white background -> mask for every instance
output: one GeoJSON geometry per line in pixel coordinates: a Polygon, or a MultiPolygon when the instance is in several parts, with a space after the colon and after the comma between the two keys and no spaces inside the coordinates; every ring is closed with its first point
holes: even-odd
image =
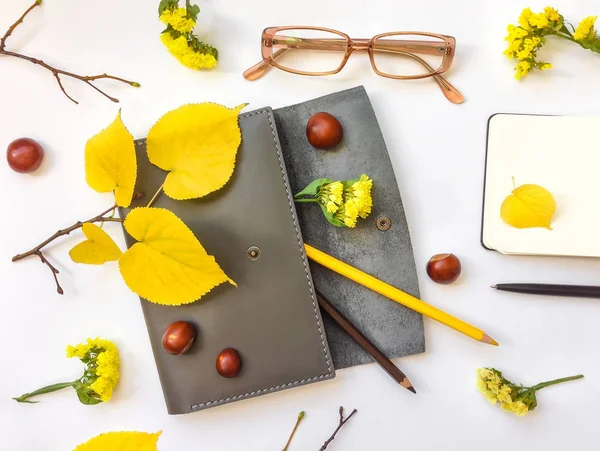
{"type": "MultiPolygon", "coordinates": [[[[418,450],[530,450],[597,449],[597,404],[600,398],[599,301],[519,296],[494,292],[488,286],[499,281],[529,281],[598,284],[600,261],[587,259],[512,257],[486,251],[479,244],[486,122],[494,112],[598,115],[600,56],[552,39],[545,54],[556,68],[519,83],[513,79],[512,65],[502,54],[506,24],[515,22],[523,6],[541,9],[545,3],[458,1],[342,1],[304,0],[300,2],[201,1],[199,34],[220,49],[219,69],[198,73],[184,68],[161,46],[155,0],[46,0],[11,37],[8,48],[28,53],[77,73],[110,73],[140,81],[141,90],[106,81],[101,85],[122,102],[116,106],[82,83],[65,81],[70,93],[82,102],[78,107],[64,98],[50,72],[13,58],[0,58],[0,148],[22,135],[39,140],[48,152],[42,168],[34,176],[20,175],[0,163],[0,284],[0,411],[2,450],[69,450],[100,432],[119,430],[163,431],[159,450],[281,450],[300,409],[308,412],[290,450],[317,450],[336,426],[338,406],[359,411],[328,449],[335,450],[397,449],[418,450]],[[484,329],[502,344],[499,349],[479,343],[426,319],[427,353],[396,361],[416,385],[417,397],[399,387],[375,364],[339,371],[337,379],[183,416],[167,416],[137,296],[124,287],[115,264],[102,267],[77,266],[67,257],[79,234],[47,248],[47,255],[59,268],[65,296],[56,295],[49,270],[34,258],[14,265],[9,257],[35,245],[61,227],[96,214],[112,203],[111,195],[98,195],[84,184],[83,151],[86,140],[111,122],[119,109],[134,137],[143,137],[158,116],[187,102],[214,101],[231,106],[250,101],[251,108],[284,106],[361,84],[366,85],[392,157],[410,226],[423,299],[484,329]],[[244,81],[241,73],[260,59],[259,36],[264,26],[293,24],[318,25],[340,29],[355,37],[367,37],[389,30],[419,30],[455,35],[459,48],[448,78],[465,94],[467,101],[459,107],[448,102],[432,81],[392,81],[375,76],[365,55],[354,55],[343,73],[333,77],[309,78],[273,71],[255,83],[244,81]],[[93,407],[80,405],[73,391],[44,396],[38,405],[17,404],[9,398],[46,384],[76,378],[81,364],[64,358],[64,346],[98,334],[116,341],[122,354],[122,379],[112,402],[93,407]],[[521,419],[488,404],[475,388],[475,368],[494,365],[515,381],[527,384],[582,372],[587,378],[540,392],[538,410],[521,419]],[[463,276],[455,286],[438,286],[428,280],[423,267],[432,253],[455,252],[463,261],[463,276]]],[[[573,21],[600,11],[597,1],[555,1],[554,6],[573,21]]],[[[5,29],[29,6],[30,0],[13,0],[0,6],[0,31],[5,29]]],[[[125,246],[118,224],[108,227],[121,246],[125,246]]]]}

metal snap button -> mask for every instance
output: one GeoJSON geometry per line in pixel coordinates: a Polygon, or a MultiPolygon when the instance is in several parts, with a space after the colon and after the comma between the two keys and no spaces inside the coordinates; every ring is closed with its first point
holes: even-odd
{"type": "Polygon", "coordinates": [[[256,261],[260,259],[261,255],[261,249],[256,246],[250,246],[247,251],[247,255],[248,259],[252,261],[256,261]]]}
{"type": "Polygon", "coordinates": [[[391,221],[388,217],[384,216],[382,216],[377,219],[376,224],[377,228],[381,231],[387,231],[391,226],[391,221]]]}

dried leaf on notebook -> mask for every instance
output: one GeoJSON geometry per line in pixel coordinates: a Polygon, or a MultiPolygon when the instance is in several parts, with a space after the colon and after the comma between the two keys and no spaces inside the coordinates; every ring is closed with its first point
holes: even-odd
{"type": "Polygon", "coordinates": [[[532,184],[526,184],[515,188],[502,204],[500,213],[501,217],[507,224],[517,228],[524,228],[543,227],[552,230],[550,226],[552,218],[556,210],[556,203],[551,193],[546,189],[538,185],[532,184]]]}
{"type": "Polygon", "coordinates": [[[125,219],[124,226],[128,233],[138,242],[125,252],[119,261],[121,274],[129,288],[143,298],[155,303],[166,305],[179,305],[194,302],[217,286],[225,282],[236,285],[223,271],[212,256],[207,253],[190,229],[173,213],[165,208],[134,208],[125,219]]]}
{"type": "Polygon", "coordinates": [[[147,139],[147,154],[151,163],[168,172],[163,188],[165,193],[170,197],[177,200],[184,200],[202,197],[223,187],[231,177],[234,170],[237,151],[241,141],[241,132],[238,122],[239,112],[248,104],[243,104],[231,109],[211,103],[185,105],[164,115],[150,130],[147,139]]]}

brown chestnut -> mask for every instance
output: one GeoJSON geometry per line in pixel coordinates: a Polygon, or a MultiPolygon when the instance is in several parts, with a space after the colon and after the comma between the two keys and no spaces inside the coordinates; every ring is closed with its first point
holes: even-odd
{"type": "Polygon", "coordinates": [[[320,112],[313,115],[308,121],[306,129],[306,135],[309,143],[315,148],[325,150],[330,149],[338,145],[341,141],[343,137],[343,129],[340,123],[335,117],[328,113],[324,112],[320,112]]]}
{"type": "Polygon", "coordinates": [[[196,336],[196,331],[193,325],[185,321],[176,321],[169,325],[166,329],[162,337],[162,345],[166,352],[173,355],[178,355],[186,353],[191,348],[196,336]]]}
{"type": "Polygon", "coordinates": [[[21,173],[30,173],[36,171],[40,166],[44,156],[44,151],[41,145],[32,139],[26,138],[21,138],[10,143],[7,149],[7,161],[10,167],[15,171],[21,173]]]}
{"type": "Polygon", "coordinates": [[[442,284],[450,284],[457,280],[461,272],[461,264],[459,259],[454,254],[448,253],[434,255],[428,262],[426,268],[427,274],[434,282],[442,284]]]}
{"type": "Polygon", "coordinates": [[[222,351],[218,356],[216,362],[216,368],[218,373],[222,376],[228,378],[232,378],[238,375],[241,369],[242,363],[239,355],[236,350],[231,348],[227,348],[222,351]]]}

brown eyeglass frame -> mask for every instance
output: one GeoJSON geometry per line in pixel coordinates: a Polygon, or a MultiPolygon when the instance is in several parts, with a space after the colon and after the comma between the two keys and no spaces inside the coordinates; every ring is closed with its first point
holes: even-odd
{"type": "Polygon", "coordinates": [[[261,42],[262,61],[245,71],[243,75],[247,80],[253,81],[261,77],[272,67],[294,74],[312,76],[322,76],[335,74],[341,71],[354,51],[367,52],[374,72],[382,77],[403,80],[420,79],[432,77],[441,89],[445,97],[452,103],[459,104],[464,101],[464,96],[440,74],[449,70],[453,60],[456,46],[456,41],[454,37],[437,34],[421,32],[390,32],[377,35],[370,39],[352,39],[346,34],[339,31],[327,28],[304,26],[285,26],[283,27],[270,27],[263,30],[261,42]],[[292,48],[301,48],[315,50],[337,50],[344,51],[344,56],[340,65],[335,70],[323,72],[309,72],[292,69],[278,64],[277,58],[292,48]],[[394,75],[383,72],[378,69],[375,60],[375,52],[391,52],[403,55],[414,59],[428,69],[428,73],[416,75],[394,75]],[[316,39],[295,37],[290,39],[290,43],[283,45],[276,42],[275,35],[286,30],[309,30],[327,32],[338,35],[341,39],[316,39]],[[386,37],[403,35],[420,36],[436,38],[443,42],[409,40],[403,41],[381,40],[386,37]],[[426,54],[442,54],[443,58],[440,67],[435,69],[415,53],[426,54]],[[277,51],[273,52],[274,47],[280,47],[277,51]]]}

